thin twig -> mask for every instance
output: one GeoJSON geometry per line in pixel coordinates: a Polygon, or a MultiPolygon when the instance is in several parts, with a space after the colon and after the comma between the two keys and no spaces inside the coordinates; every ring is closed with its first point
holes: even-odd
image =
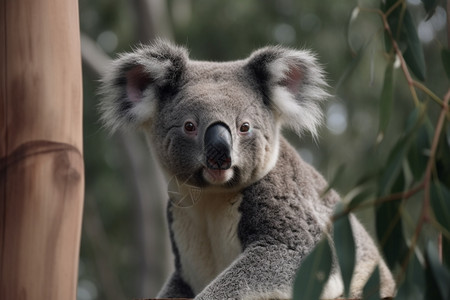
{"type": "Polygon", "coordinates": [[[415,105],[418,106],[420,102],[414,87],[414,81],[411,76],[408,69],[407,65],[403,57],[403,55],[393,35],[385,13],[379,9],[364,8],[360,8],[361,11],[378,14],[381,18],[383,23],[384,28],[388,34],[390,41],[391,39],[392,46],[400,62],[401,67],[406,79],[412,96],[414,101],[415,105]]]}
{"type": "Polygon", "coordinates": [[[450,88],[444,97],[444,102],[443,100],[441,112],[439,116],[434,135],[432,143],[430,152],[430,156],[428,160],[424,181],[426,190],[430,182],[434,164],[436,153],[444,123],[446,114],[448,111],[449,107],[448,107],[450,99],[450,88]]]}
{"type": "Polygon", "coordinates": [[[408,69],[407,65],[403,57],[403,55],[396,41],[393,36],[385,15],[381,15],[383,16],[382,18],[384,26],[391,40],[392,45],[398,58],[400,61],[401,67],[407,81],[409,88],[414,101],[415,105],[418,106],[420,102],[414,87],[414,81],[411,76],[408,69]]]}
{"type": "MultiPolygon", "coordinates": [[[[406,3],[405,1],[401,1],[401,9],[400,14],[398,20],[399,20],[396,35],[396,39],[400,39],[398,38],[400,37],[403,24],[404,18],[406,11],[406,3]]],[[[387,16],[386,17],[387,19],[387,16]]]]}
{"type": "Polygon", "coordinates": [[[415,86],[424,92],[433,100],[442,107],[443,105],[443,101],[429,89],[424,85],[421,83],[417,81],[413,80],[413,85],[415,86]]]}
{"type": "Polygon", "coordinates": [[[414,88],[415,87],[421,90],[425,93],[434,101],[441,106],[443,105],[443,101],[435,94],[423,84],[413,79],[409,71],[406,63],[404,59],[401,51],[393,35],[388,22],[387,17],[404,1],[397,1],[394,5],[390,7],[388,11],[385,13],[379,9],[361,8],[358,9],[365,12],[378,14],[382,20],[384,29],[386,30],[392,43],[393,48],[396,54],[400,61],[402,70],[404,74],[406,79],[414,101],[415,105],[418,106],[419,100],[416,92],[414,88]]]}
{"type": "Polygon", "coordinates": [[[416,227],[411,242],[408,253],[402,265],[403,272],[405,271],[411,254],[416,245],[424,224],[424,223],[429,222],[430,202],[430,188],[432,173],[435,162],[435,157],[446,114],[448,110],[448,106],[450,99],[450,88],[444,97],[444,101],[442,107],[435,130],[429,157],[427,165],[423,182],[425,192],[424,195],[424,200],[421,213],[416,227]]]}
{"type": "Polygon", "coordinates": [[[422,183],[406,191],[393,194],[387,196],[382,198],[378,198],[372,201],[368,201],[353,207],[347,207],[341,212],[337,214],[333,215],[332,219],[335,221],[340,218],[354,211],[370,207],[384,203],[392,201],[403,200],[409,199],[424,188],[423,181],[422,183]]]}
{"type": "Polygon", "coordinates": [[[399,0],[387,10],[385,14],[384,12],[384,14],[387,18],[398,6],[403,4],[405,2],[401,0],[399,0]]]}
{"type": "Polygon", "coordinates": [[[422,183],[413,188],[410,189],[406,191],[393,194],[375,200],[375,204],[379,204],[396,200],[407,199],[408,199],[420,191],[424,188],[424,184],[422,181],[422,183]]]}

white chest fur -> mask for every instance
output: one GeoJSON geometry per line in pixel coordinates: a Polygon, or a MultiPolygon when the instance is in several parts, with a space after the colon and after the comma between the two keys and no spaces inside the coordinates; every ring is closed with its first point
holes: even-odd
{"type": "Polygon", "coordinates": [[[183,277],[192,288],[196,295],[198,293],[219,274],[232,263],[241,252],[241,245],[237,233],[237,228],[240,218],[240,214],[238,210],[242,197],[240,194],[231,195],[209,195],[205,194],[194,206],[188,208],[172,207],[172,228],[176,245],[179,251],[183,277]]]}

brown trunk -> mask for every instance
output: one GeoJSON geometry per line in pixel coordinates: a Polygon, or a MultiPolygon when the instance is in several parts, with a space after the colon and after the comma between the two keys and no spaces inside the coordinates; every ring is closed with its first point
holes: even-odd
{"type": "Polygon", "coordinates": [[[84,184],[82,148],[82,94],[78,2],[74,0],[0,0],[0,196],[0,299],[44,299],[48,300],[76,299],[76,289],[84,184]]]}

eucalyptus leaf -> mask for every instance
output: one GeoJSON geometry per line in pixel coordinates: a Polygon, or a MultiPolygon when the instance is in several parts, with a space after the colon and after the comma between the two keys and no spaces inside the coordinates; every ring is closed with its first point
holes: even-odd
{"type": "Polygon", "coordinates": [[[358,65],[365,52],[366,46],[365,46],[363,47],[362,47],[358,50],[356,55],[352,60],[347,66],[342,74],[339,79],[336,85],[335,86],[335,93],[337,93],[343,84],[351,75],[358,65]]]}
{"type": "Polygon", "coordinates": [[[405,136],[408,136],[414,133],[415,130],[420,127],[425,117],[426,107],[425,105],[420,105],[414,109],[410,114],[408,117],[406,124],[405,133],[406,131],[405,136]]]}
{"type": "Polygon", "coordinates": [[[380,280],[379,267],[377,266],[374,270],[363,289],[363,299],[366,300],[379,300],[380,298],[380,292],[379,294],[380,286],[380,280]]]}
{"type": "Polygon", "coordinates": [[[380,179],[378,195],[379,197],[385,196],[391,193],[392,187],[401,170],[403,161],[406,156],[409,144],[410,143],[406,143],[404,139],[400,139],[396,144],[391,152],[387,162],[380,179]]]}
{"type": "Polygon", "coordinates": [[[393,184],[401,170],[403,161],[406,157],[411,142],[414,137],[415,132],[416,132],[422,123],[424,118],[424,106],[419,106],[410,114],[407,120],[405,132],[404,136],[398,141],[390,153],[385,167],[382,171],[382,173],[379,179],[379,183],[378,196],[380,197],[388,195],[391,191],[393,184]]]}
{"type": "Polygon", "coordinates": [[[448,270],[440,263],[439,259],[437,246],[433,242],[429,241],[427,245],[426,250],[426,254],[428,266],[427,279],[427,299],[450,299],[450,289],[449,285],[450,281],[450,274],[448,270]]]}
{"type": "Polygon", "coordinates": [[[450,268],[450,239],[445,236],[442,236],[442,244],[443,262],[447,268],[450,268]]]}
{"type": "Polygon", "coordinates": [[[408,162],[412,172],[415,181],[419,181],[424,175],[429,157],[429,152],[431,145],[433,133],[433,128],[428,118],[424,123],[419,129],[412,142],[412,145],[409,150],[408,155],[408,162]]]}
{"type": "Polygon", "coordinates": [[[339,184],[345,177],[343,176],[342,175],[346,168],[346,166],[345,164],[341,164],[337,169],[333,177],[329,180],[328,187],[323,191],[322,195],[324,195],[328,193],[331,189],[336,188],[339,184]]]}
{"type": "Polygon", "coordinates": [[[348,205],[348,208],[351,210],[356,208],[362,203],[368,200],[369,199],[374,199],[374,191],[373,191],[370,189],[365,189],[360,192],[354,195],[351,199],[348,205]]]}
{"type": "Polygon", "coordinates": [[[417,257],[416,253],[413,253],[408,263],[405,274],[403,282],[399,286],[396,297],[396,300],[425,300],[425,280],[424,269],[417,257]]]}
{"type": "Polygon", "coordinates": [[[450,191],[441,183],[437,181],[432,183],[430,187],[430,194],[431,206],[437,221],[441,225],[448,231],[450,232],[450,191]]]}
{"type": "Polygon", "coordinates": [[[398,0],[384,0],[386,1],[381,1],[381,8],[383,12],[387,12],[398,0]]]}
{"type": "Polygon", "coordinates": [[[444,126],[439,140],[438,148],[436,152],[436,166],[437,176],[442,184],[444,184],[449,190],[450,188],[450,130],[450,125],[447,121],[447,126],[444,126]]]}
{"type": "Polygon", "coordinates": [[[354,52],[359,52],[360,48],[356,51],[355,50],[352,46],[351,40],[350,37],[350,32],[352,23],[356,20],[360,12],[360,9],[357,5],[352,11],[350,18],[348,20],[346,28],[347,44],[350,49],[350,50],[354,52]]]}
{"type": "MultiPolygon", "coordinates": [[[[401,221],[401,203],[400,199],[395,201],[389,201],[377,205],[375,215],[376,227],[376,231],[379,242],[387,263],[390,269],[394,269],[397,263],[401,263],[406,255],[407,247],[403,234],[403,225],[401,221]]],[[[403,173],[400,173],[395,182],[392,192],[398,192],[403,190],[404,186],[404,178],[403,173]]]]}
{"type": "Polygon", "coordinates": [[[417,31],[411,15],[407,9],[404,16],[404,25],[407,48],[403,54],[405,61],[411,70],[414,74],[419,80],[424,81],[425,77],[426,70],[425,59],[422,45],[418,37],[417,31]]]}
{"type": "Polygon", "coordinates": [[[314,249],[303,261],[299,269],[294,283],[293,300],[318,300],[322,292],[324,286],[327,281],[330,274],[332,263],[332,252],[328,240],[325,238],[319,242],[314,249]]]}
{"type": "MultiPolygon", "coordinates": [[[[388,17],[388,22],[394,38],[399,46],[407,65],[408,65],[412,72],[419,80],[424,81],[426,70],[425,59],[422,45],[418,36],[417,30],[413,20],[412,16],[407,8],[400,5],[392,11],[388,17]]],[[[388,0],[382,6],[382,11],[387,12],[397,1],[388,0]]],[[[387,52],[392,51],[392,44],[389,37],[385,34],[385,47],[387,52]]]]}
{"type": "Polygon", "coordinates": [[[380,99],[379,125],[379,136],[383,136],[388,126],[392,111],[393,105],[393,90],[394,84],[393,67],[393,63],[391,60],[387,65],[384,76],[384,81],[380,99]]]}
{"type": "Polygon", "coordinates": [[[448,79],[450,79],[450,50],[443,48],[441,51],[441,57],[446,74],[448,79]]]}
{"type": "Polygon", "coordinates": [[[427,14],[426,20],[430,19],[433,15],[437,6],[438,2],[438,0],[421,0],[424,6],[425,10],[427,14]]]}
{"type": "MultiPolygon", "coordinates": [[[[354,238],[349,216],[348,214],[347,214],[334,221],[333,239],[344,285],[344,295],[348,297],[350,289],[350,285],[355,265],[355,256],[356,254],[354,238]]],[[[335,211],[335,214],[339,214],[344,211],[345,207],[342,203],[339,203],[335,211]]]]}

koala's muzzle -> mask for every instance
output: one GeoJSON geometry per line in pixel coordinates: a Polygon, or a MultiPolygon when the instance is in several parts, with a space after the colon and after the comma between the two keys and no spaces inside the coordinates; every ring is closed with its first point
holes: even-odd
{"type": "Polygon", "coordinates": [[[225,170],[231,168],[231,162],[232,140],[231,133],[229,129],[225,124],[221,123],[216,123],[209,126],[206,131],[204,138],[205,155],[206,161],[206,165],[209,169],[218,170],[225,170]]]}

